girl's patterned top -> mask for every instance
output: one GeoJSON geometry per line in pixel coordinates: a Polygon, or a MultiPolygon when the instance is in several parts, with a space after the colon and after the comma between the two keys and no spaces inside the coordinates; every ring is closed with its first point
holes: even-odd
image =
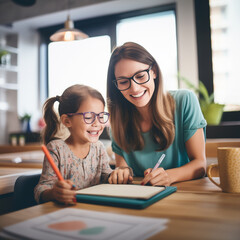
{"type": "MultiPolygon", "coordinates": [[[[58,167],[64,179],[68,179],[72,181],[75,185],[77,189],[82,189],[94,185],[107,182],[109,175],[112,171],[109,164],[109,159],[103,143],[99,141],[95,143],[91,143],[89,152],[87,156],[83,159],[75,156],[66,143],[63,140],[59,139],[58,140],[54,140],[48,143],[47,147],[55,163],[58,167]]],[[[39,182],[34,190],[35,199],[39,204],[40,200],[40,196],[42,192],[48,189],[51,189],[55,183],[58,179],[56,175],[48,161],[45,156],[44,160],[42,172],[39,182]]]]}

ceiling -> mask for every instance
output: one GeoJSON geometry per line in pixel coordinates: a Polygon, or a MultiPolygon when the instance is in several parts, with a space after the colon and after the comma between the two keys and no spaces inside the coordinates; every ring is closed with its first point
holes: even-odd
{"type": "Polygon", "coordinates": [[[170,0],[36,0],[36,2],[33,6],[27,7],[20,6],[14,3],[10,0],[0,0],[0,25],[14,26],[15,25],[20,26],[20,25],[34,29],[42,27],[54,25],[59,24],[64,22],[69,12],[72,20],[79,20],[84,19],[117,13],[134,10],[150,7],[156,6],[161,4],[174,2],[170,0]]]}

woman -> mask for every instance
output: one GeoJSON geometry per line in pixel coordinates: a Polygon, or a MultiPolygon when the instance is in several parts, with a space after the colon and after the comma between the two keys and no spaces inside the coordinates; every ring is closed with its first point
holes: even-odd
{"type": "Polygon", "coordinates": [[[109,179],[109,183],[126,183],[132,180],[129,169],[132,168],[134,175],[143,177],[142,185],[148,184],[155,185],[163,185],[168,186],[176,182],[199,178],[205,175],[206,166],[205,147],[205,132],[206,122],[200,109],[197,97],[190,90],[182,90],[163,92],[163,82],[160,69],[156,61],[146,49],[136,43],[128,42],[114,50],[110,59],[108,71],[107,88],[108,106],[111,117],[112,148],[115,153],[117,171],[112,174],[109,179]],[[152,170],[164,152],[166,156],[158,169],[152,170]]]}

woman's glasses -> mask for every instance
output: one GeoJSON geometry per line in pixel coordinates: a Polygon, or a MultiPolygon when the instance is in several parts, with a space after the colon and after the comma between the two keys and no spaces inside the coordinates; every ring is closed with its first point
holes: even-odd
{"type": "Polygon", "coordinates": [[[110,114],[106,112],[101,112],[97,114],[94,112],[84,112],[80,113],[69,113],[67,114],[68,116],[83,115],[84,122],[87,124],[92,124],[95,120],[97,115],[98,120],[101,124],[105,124],[109,119],[110,114]]]}
{"type": "Polygon", "coordinates": [[[148,69],[135,73],[132,77],[128,78],[121,78],[114,80],[113,81],[113,82],[117,88],[121,91],[123,91],[129,89],[131,86],[131,80],[132,80],[136,83],[140,85],[145,83],[149,81],[150,77],[149,72],[152,68],[152,66],[151,65],[148,69]]]}

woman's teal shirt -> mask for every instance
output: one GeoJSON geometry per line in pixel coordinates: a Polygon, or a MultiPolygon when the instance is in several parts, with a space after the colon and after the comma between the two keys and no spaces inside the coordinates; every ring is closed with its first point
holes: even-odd
{"type": "Polygon", "coordinates": [[[128,165],[132,168],[135,176],[143,176],[144,171],[149,168],[153,168],[163,153],[166,155],[160,166],[166,169],[164,170],[179,167],[184,165],[190,161],[187,154],[185,146],[185,142],[190,139],[199,128],[203,128],[205,135],[207,123],[202,114],[197,97],[192,91],[188,90],[178,90],[174,91],[169,91],[175,100],[176,104],[174,125],[175,123],[175,138],[173,142],[167,150],[159,152],[155,151],[158,147],[154,141],[151,135],[150,131],[142,133],[145,145],[143,149],[139,151],[132,151],[129,153],[127,153],[120,148],[112,138],[112,150],[117,154],[123,157],[128,165]]]}

